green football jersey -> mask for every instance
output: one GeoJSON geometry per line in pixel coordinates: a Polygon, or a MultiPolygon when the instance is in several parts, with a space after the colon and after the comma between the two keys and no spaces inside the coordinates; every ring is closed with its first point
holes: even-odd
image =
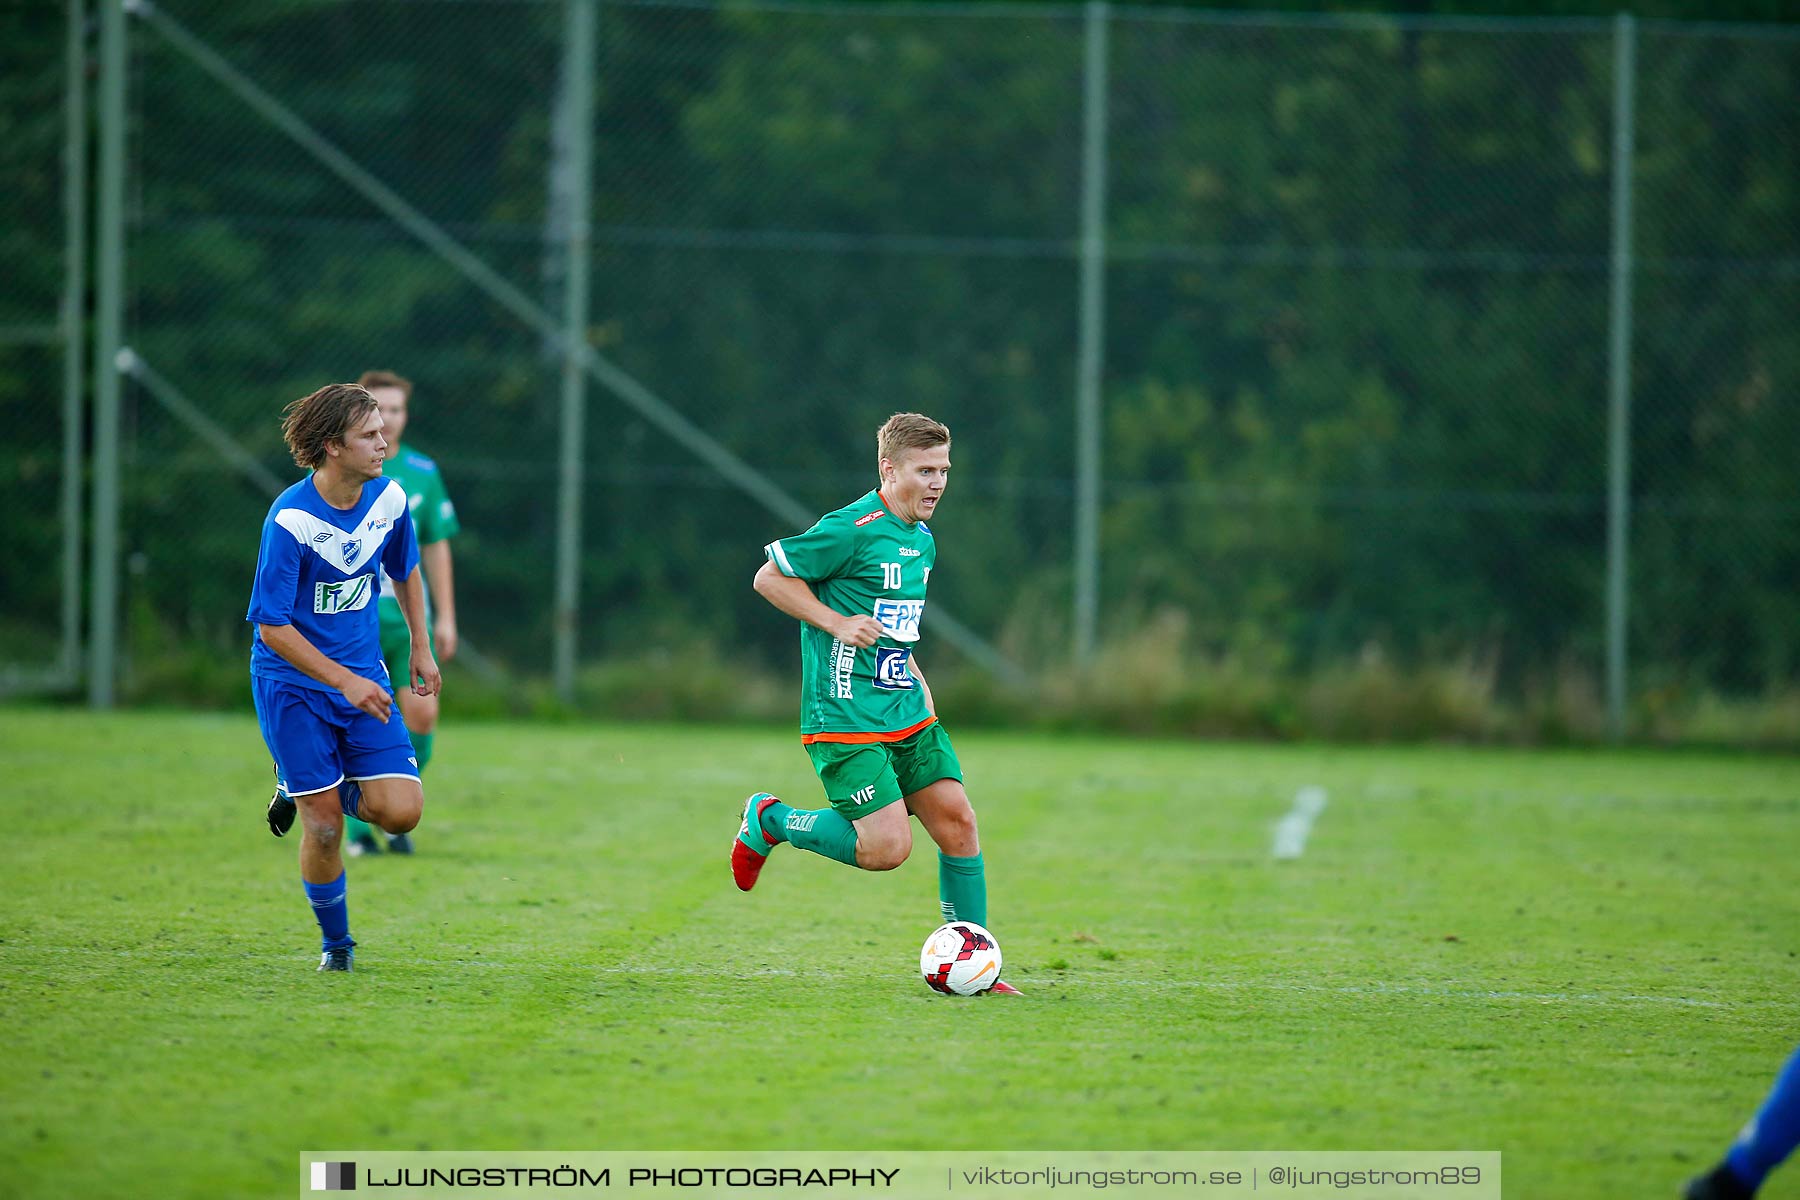
{"type": "Polygon", "coordinates": [[[784,575],[809,582],[820,602],[842,614],[873,616],[884,631],[876,646],[858,649],[809,624],[801,622],[802,680],[801,741],[890,741],[903,737],[931,722],[922,687],[910,669],[911,648],[918,640],[929,576],[935,563],[935,540],[925,523],[905,523],[887,508],[877,488],[846,507],[823,516],[808,532],[769,543],[764,553],[784,575]]]}
{"type": "MultiPolygon", "coordinates": [[[[434,460],[401,444],[396,446],[383,465],[383,476],[399,483],[406,494],[418,544],[422,546],[447,539],[461,532],[455,509],[446,491],[441,474],[434,460]]],[[[380,617],[391,623],[403,623],[393,583],[384,573],[381,577],[380,617]]]]}

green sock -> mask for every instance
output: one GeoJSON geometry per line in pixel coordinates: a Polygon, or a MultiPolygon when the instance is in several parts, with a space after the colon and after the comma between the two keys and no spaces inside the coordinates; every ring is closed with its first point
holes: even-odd
{"type": "Polygon", "coordinates": [[[356,817],[346,816],[344,836],[346,843],[354,840],[359,837],[366,836],[373,837],[373,832],[371,826],[356,817]]]}
{"type": "Polygon", "coordinates": [[[413,747],[418,771],[422,774],[431,760],[436,732],[418,733],[409,731],[409,736],[413,747]]]}
{"type": "Polygon", "coordinates": [[[830,808],[815,810],[799,810],[778,801],[766,808],[763,817],[763,832],[771,842],[786,841],[794,845],[851,866],[856,866],[857,837],[854,825],[830,808]]]}
{"type": "Polygon", "coordinates": [[[940,904],[944,922],[967,921],[987,927],[987,901],[983,859],[980,853],[970,857],[951,856],[939,851],[940,904]]]}

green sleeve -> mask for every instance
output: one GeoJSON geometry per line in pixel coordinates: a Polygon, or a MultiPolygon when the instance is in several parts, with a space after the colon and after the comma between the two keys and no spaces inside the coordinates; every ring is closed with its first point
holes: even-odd
{"type": "Polygon", "coordinates": [[[449,498],[440,471],[434,469],[429,476],[418,507],[414,512],[418,530],[418,541],[422,545],[438,542],[454,536],[461,531],[453,503],[449,498]]]}
{"type": "Polygon", "coordinates": [[[765,554],[784,575],[815,583],[839,575],[849,562],[854,549],[857,531],[852,521],[842,514],[833,513],[826,516],[804,533],[777,540],[765,546],[765,554]]]}

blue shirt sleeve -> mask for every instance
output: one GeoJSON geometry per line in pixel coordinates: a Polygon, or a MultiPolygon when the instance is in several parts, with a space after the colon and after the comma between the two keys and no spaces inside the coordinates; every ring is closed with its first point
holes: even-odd
{"type": "Polygon", "coordinates": [[[302,550],[294,535],[278,524],[272,512],[264,523],[250,605],[246,621],[274,626],[291,624],[297,596],[302,550]]]}
{"type": "Polygon", "coordinates": [[[388,538],[382,554],[382,568],[396,583],[403,583],[417,567],[420,559],[418,543],[413,521],[403,505],[400,516],[396,520],[395,534],[388,538]]]}

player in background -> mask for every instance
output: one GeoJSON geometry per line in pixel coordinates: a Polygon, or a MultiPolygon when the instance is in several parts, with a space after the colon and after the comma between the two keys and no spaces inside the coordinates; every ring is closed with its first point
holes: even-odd
{"type": "MultiPolygon", "coordinates": [[[[259,727],[276,765],[278,787],[267,813],[270,829],[284,836],[298,813],[302,821],[299,863],[304,888],[322,933],[320,971],[350,971],[353,958],[341,848],[344,816],[357,816],[394,835],[412,830],[420,819],[424,799],[411,744],[400,721],[390,721],[393,687],[381,655],[374,601],[381,572],[396,577],[402,617],[410,628],[424,630],[425,604],[416,540],[402,487],[381,477],[388,446],[375,400],[358,384],[332,384],[291,403],[284,411],[283,436],[297,465],[311,473],[278,496],[264,520],[248,619],[255,626],[250,669],[259,727]]],[[[441,679],[427,639],[413,639],[406,688],[421,696],[437,695],[441,679]]]]}
{"type": "MultiPolygon", "coordinates": [[[[822,518],[807,532],[770,543],[753,585],[774,607],[802,622],[802,739],[831,807],[797,810],[764,792],[746,799],[730,859],[737,887],[750,891],[774,846],[782,841],[863,870],[884,871],[900,866],[912,851],[912,815],[938,846],[941,918],[987,924],[986,885],[976,819],[965,789],[962,771],[913,650],[924,611],[927,583],[935,562],[935,541],[928,526],[948,482],[950,439],[948,427],[917,413],[890,416],[877,432],[879,488],[822,518]]],[[[992,991],[1016,994],[1017,988],[997,982],[992,991]]]]}
{"type": "Polygon", "coordinates": [[[1769,1173],[1789,1156],[1800,1143],[1800,1048],[1784,1064],[1763,1104],[1740,1133],[1722,1161],[1706,1175],[1691,1179],[1683,1193],[1685,1200],[1751,1200],[1769,1173]]]}
{"type": "MultiPolygon", "coordinates": [[[[427,618],[434,657],[441,663],[453,660],[458,646],[453,570],[449,540],[461,530],[436,462],[403,442],[408,420],[412,382],[390,371],[365,371],[358,381],[375,399],[384,419],[384,434],[390,446],[383,474],[404,488],[417,539],[426,583],[427,618]]],[[[381,650],[391,676],[398,679],[410,658],[411,636],[401,612],[393,581],[383,574],[378,608],[381,650]]],[[[432,759],[439,710],[438,697],[403,688],[396,694],[421,776],[432,759]]],[[[352,817],[347,820],[347,850],[353,856],[381,852],[381,845],[369,825],[352,817]]],[[[401,833],[388,838],[388,850],[409,855],[414,849],[410,834],[401,833]]]]}

